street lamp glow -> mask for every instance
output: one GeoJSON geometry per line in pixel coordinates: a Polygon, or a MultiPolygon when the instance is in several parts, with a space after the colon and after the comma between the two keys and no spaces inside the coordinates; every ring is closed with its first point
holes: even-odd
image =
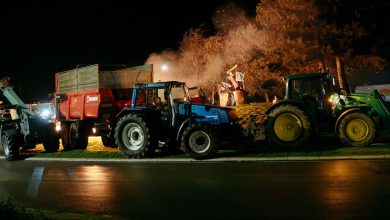
{"type": "Polygon", "coordinates": [[[168,65],[167,64],[163,64],[161,67],[162,72],[163,71],[167,71],[168,69],[168,65]]]}

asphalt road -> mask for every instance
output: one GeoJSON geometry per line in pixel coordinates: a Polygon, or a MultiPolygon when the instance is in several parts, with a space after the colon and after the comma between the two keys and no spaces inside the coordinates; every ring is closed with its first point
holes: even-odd
{"type": "Polygon", "coordinates": [[[116,219],[249,219],[272,218],[339,219],[360,218],[390,218],[390,160],[350,160],[328,161],[278,162],[240,162],[142,163],[88,162],[57,162],[22,161],[8,162],[0,159],[0,198],[4,199],[10,196],[27,207],[31,207],[68,212],[108,215],[116,219]]]}

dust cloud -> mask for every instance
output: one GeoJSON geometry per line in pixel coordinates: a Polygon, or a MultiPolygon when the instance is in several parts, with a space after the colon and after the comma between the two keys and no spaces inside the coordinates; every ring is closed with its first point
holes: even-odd
{"type": "MultiPolygon", "coordinates": [[[[154,53],[149,56],[145,63],[152,63],[154,66],[154,81],[165,81],[169,80],[184,81],[190,86],[212,86],[221,81],[226,81],[226,71],[236,64],[244,64],[253,59],[258,50],[266,51],[272,49],[272,42],[264,37],[268,35],[263,34],[261,30],[256,27],[255,18],[246,16],[246,12],[233,4],[229,4],[216,10],[212,19],[215,29],[214,34],[208,35],[203,32],[200,40],[194,42],[201,42],[198,44],[194,44],[180,47],[179,51],[168,50],[158,53],[154,53]]],[[[244,65],[239,65],[238,71],[245,71],[244,65]]]]}

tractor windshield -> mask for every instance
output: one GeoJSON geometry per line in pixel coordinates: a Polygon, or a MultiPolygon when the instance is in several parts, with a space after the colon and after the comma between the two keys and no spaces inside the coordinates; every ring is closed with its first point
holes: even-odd
{"type": "Polygon", "coordinates": [[[309,78],[307,79],[292,80],[290,89],[291,87],[290,93],[292,98],[294,99],[298,99],[301,97],[309,97],[313,98],[317,101],[323,100],[323,97],[325,93],[325,88],[324,90],[321,78],[309,78]]]}
{"type": "Polygon", "coordinates": [[[182,85],[173,85],[171,89],[171,91],[172,97],[174,101],[182,101],[184,102],[188,100],[187,98],[187,94],[185,89],[184,86],[185,85],[180,84],[182,85]]]}

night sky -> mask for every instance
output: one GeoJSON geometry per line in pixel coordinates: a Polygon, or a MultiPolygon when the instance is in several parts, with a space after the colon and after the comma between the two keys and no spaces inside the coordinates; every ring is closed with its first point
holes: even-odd
{"type": "MultiPolygon", "coordinates": [[[[27,101],[40,100],[46,98],[48,93],[54,91],[54,73],[74,68],[78,64],[92,64],[96,63],[113,64],[143,65],[149,54],[155,52],[160,52],[169,48],[176,50],[184,33],[192,27],[197,27],[202,24],[212,30],[212,16],[216,9],[227,4],[227,0],[167,1],[126,1],[120,2],[99,0],[81,3],[83,1],[56,1],[46,2],[34,0],[27,4],[19,3],[0,5],[0,76],[10,76],[15,86],[15,90],[27,101]]],[[[241,4],[239,0],[235,3],[248,10],[248,15],[255,15],[255,9],[258,1],[248,0],[241,4]]]]}
{"type": "MultiPolygon", "coordinates": [[[[18,2],[12,3],[0,3],[0,76],[11,76],[16,90],[26,102],[45,99],[49,93],[54,91],[54,73],[74,68],[79,64],[128,64],[129,66],[142,65],[149,54],[170,48],[176,50],[184,33],[193,27],[197,27],[202,24],[212,30],[212,16],[217,8],[224,6],[231,1],[225,0],[161,1],[111,1],[107,0],[83,1],[64,0],[50,1],[31,0],[27,3],[18,2]]],[[[235,4],[245,9],[249,16],[254,16],[257,0],[232,0],[235,4]]]]}

